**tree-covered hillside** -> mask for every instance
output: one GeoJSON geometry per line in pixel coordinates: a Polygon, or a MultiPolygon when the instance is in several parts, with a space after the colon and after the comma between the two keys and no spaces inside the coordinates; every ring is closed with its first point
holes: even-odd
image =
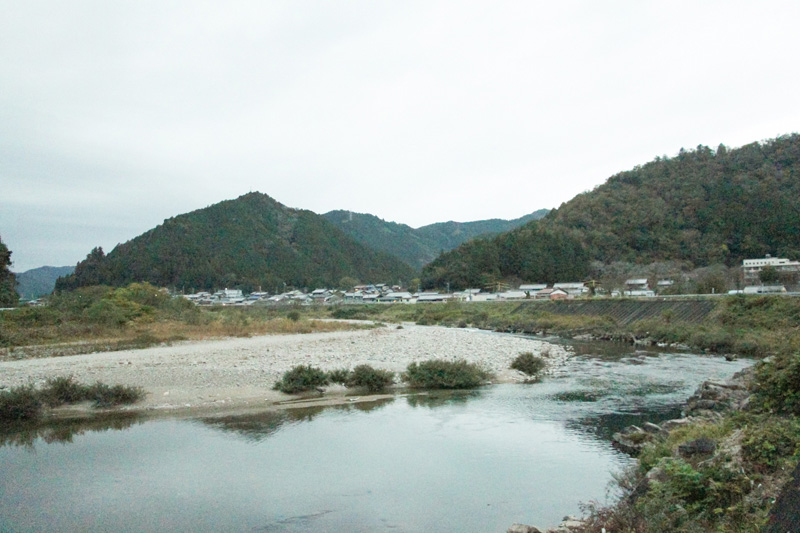
{"type": "Polygon", "coordinates": [[[245,289],[282,290],[285,286],[304,287],[337,286],[342,278],[347,277],[363,281],[395,283],[413,278],[416,271],[393,257],[367,248],[346,235],[324,218],[309,211],[289,208],[261,193],[251,193],[234,200],[224,201],[206,208],[165,220],[163,224],[117,247],[106,256],[101,248],[94,249],[85,260],[78,264],[73,275],[58,280],[57,290],[100,284],[122,286],[132,282],[146,281],[156,285],[188,290],[198,290],[224,287],[245,289]]]}
{"type": "Polygon", "coordinates": [[[54,289],[56,281],[59,277],[67,276],[74,272],[75,266],[56,267],[44,266],[16,274],[17,291],[21,298],[29,300],[50,294],[54,289]]]}
{"type": "Polygon", "coordinates": [[[420,269],[444,251],[448,251],[475,237],[502,233],[523,225],[527,222],[545,217],[548,209],[541,209],[533,213],[514,220],[493,219],[469,222],[446,222],[433,224],[414,229],[407,225],[385,221],[373,215],[340,210],[329,212],[322,215],[356,240],[374,249],[383,251],[397,257],[416,269],[420,269]]]}
{"type": "Polygon", "coordinates": [[[15,288],[15,276],[10,270],[11,260],[10,258],[12,253],[0,239],[0,307],[8,307],[17,305],[19,298],[15,288]]]}
{"type": "Polygon", "coordinates": [[[470,242],[430,263],[423,271],[423,283],[427,286],[449,282],[460,288],[464,283],[477,286],[482,275],[546,282],[568,281],[589,275],[590,261],[645,263],[677,261],[697,267],[715,264],[738,266],[743,258],[760,257],[767,253],[800,260],[800,135],[794,134],[732,150],[721,145],[715,151],[703,145],[689,151],[682,149],[675,158],[664,157],[613,176],[592,191],[581,194],[550,213],[543,219],[492,239],[470,242]],[[560,246],[566,247],[564,253],[557,253],[560,246]],[[529,250],[516,250],[517,245],[529,250]]]}

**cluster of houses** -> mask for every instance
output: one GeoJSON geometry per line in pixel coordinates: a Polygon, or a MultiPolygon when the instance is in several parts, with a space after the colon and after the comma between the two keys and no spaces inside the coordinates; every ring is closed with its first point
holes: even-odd
{"type": "MultiPolygon", "coordinates": [[[[381,284],[356,286],[351,291],[340,291],[322,288],[307,292],[296,290],[274,295],[263,292],[254,292],[245,296],[240,289],[223,289],[214,293],[202,292],[182,296],[199,305],[234,305],[243,306],[257,304],[264,305],[287,304],[358,304],[381,303],[428,303],[452,301],[471,302],[521,300],[525,299],[544,300],[562,300],[589,296],[590,290],[584,282],[564,282],[551,285],[543,284],[524,284],[515,289],[511,289],[499,292],[485,292],[480,289],[472,289],[451,293],[403,291],[401,286],[381,284]]],[[[656,293],[647,287],[647,280],[628,280],[629,290],[624,291],[625,296],[652,296],[656,293]]]]}
{"type": "MultiPolygon", "coordinates": [[[[273,295],[263,292],[254,292],[245,296],[240,289],[224,289],[214,293],[202,292],[183,296],[199,305],[236,305],[319,304],[422,303],[443,302],[452,300],[466,302],[524,300],[561,300],[587,297],[595,294],[614,297],[653,297],[670,289],[675,283],[670,279],[657,280],[655,287],[651,287],[648,278],[634,278],[626,280],[624,289],[607,292],[600,288],[593,291],[590,287],[591,283],[579,282],[566,282],[552,284],[522,284],[518,288],[495,292],[486,292],[476,288],[453,293],[425,292],[410,292],[397,285],[378,284],[357,286],[348,291],[340,291],[322,288],[307,292],[296,290],[273,295]]],[[[743,270],[746,286],[742,290],[729,291],[729,293],[762,294],[785,293],[786,289],[781,285],[768,285],[758,284],[759,274],[765,267],[770,266],[780,272],[800,272],[800,263],[782,258],[773,258],[768,255],[764,258],[743,260],[743,270]]]]}

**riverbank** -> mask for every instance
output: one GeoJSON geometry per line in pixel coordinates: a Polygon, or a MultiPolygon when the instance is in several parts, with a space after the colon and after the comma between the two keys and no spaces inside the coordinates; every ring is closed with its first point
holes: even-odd
{"type": "MultiPolygon", "coordinates": [[[[377,368],[400,373],[411,363],[429,359],[464,360],[481,365],[495,375],[495,382],[522,382],[526,376],[509,368],[514,358],[525,351],[545,357],[548,373],[562,364],[569,353],[565,347],[526,337],[503,335],[478,330],[404,324],[378,327],[374,329],[291,335],[272,335],[214,340],[179,342],[169,346],[48,358],[0,362],[0,388],[9,388],[30,383],[41,385],[48,378],[72,375],[78,382],[89,383],[97,382],[143,387],[147,393],[145,400],[125,410],[161,410],[224,411],[255,407],[290,407],[292,403],[283,403],[296,397],[273,391],[271,386],[288,370],[297,365],[313,365],[327,371],[367,364],[377,368]]],[[[332,386],[327,389],[323,402],[333,403],[347,401],[344,387],[332,386]]]]}

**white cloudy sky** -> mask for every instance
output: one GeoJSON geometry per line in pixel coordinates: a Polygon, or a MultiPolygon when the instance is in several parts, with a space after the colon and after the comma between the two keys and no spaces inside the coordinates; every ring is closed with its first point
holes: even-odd
{"type": "Polygon", "coordinates": [[[737,146],[800,130],[799,3],[795,1],[449,1],[125,1],[70,1],[0,0],[0,237],[13,252],[14,272],[44,265],[75,265],[97,244],[108,250],[174,216],[252,191],[263,191],[284,204],[323,213],[336,208],[364,212],[416,227],[438,221],[517,217],[543,207],[555,207],[622,170],[699,144],[737,146]]]}

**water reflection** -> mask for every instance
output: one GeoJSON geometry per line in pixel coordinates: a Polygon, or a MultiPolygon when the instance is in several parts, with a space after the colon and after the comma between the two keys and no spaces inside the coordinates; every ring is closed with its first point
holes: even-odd
{"type": "Polygon", "coordinates": [[[205,417],[197,420],[200,424],[213,429],[235,434],[250,442],[261,442],[280,430],[284,425],[291,424],[310,423],[324,413],[330,414],[335,413],[359,412],[368,413],[385,407],[393,402],[395,398],[387,398],[374,401],[355,402],[342,405],[327,406],[323,405],[288,409],[277,411],[265,411],[240,415],[205,417]]]}
{"type": "Polygon", "coordinates": [[[137,424],[143,423],[144,419],[140,415],[132,413],[123,413],[104,416],[94,416],[89,418],[73,419],[57,419],[12,423],[0,426],[0,447],[8,446],[33,448],[37,439],[41,439],[43,443],[48,444],[58,443],[65,444],[72,443],[75,437],[92,432],[103,432],[117,430],[126,430],[137,424]]]}
{"type": "Polygon", "coordinates": [[[433,391],[425,393],[415,394],[409,395],[406,399],[408,405],[415,408],[419,407],[433,409],[446,405],[461,404],[465,404],[472,399],[479,398],[481,394],[480,390],[471,390],[469,391],[433,391]]]}

